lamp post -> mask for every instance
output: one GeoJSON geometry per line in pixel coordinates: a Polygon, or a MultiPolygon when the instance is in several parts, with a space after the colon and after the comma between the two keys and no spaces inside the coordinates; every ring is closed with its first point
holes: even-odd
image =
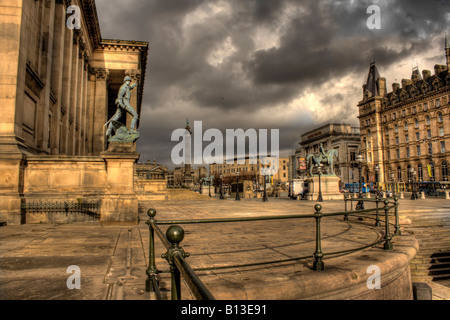
{"type": "Polygon", "coordinates": [[[412,191],[411,200],[417,200],[418,198],[416,191],[415,180],[416,180],[416,176],[417,172],[412,168],[410,168],[412,183],[412,191]]]}
{"type": "Polygon", "coordinates": [[[211,190],[212,176],[210,176],[209,179],[209,184],[208,182],[209,188],[209,197],[211,198],[212,197],[211,194],[211,190]]]}
{"type": "Polygon", "coordinates": [[[394,173],[391,173],[392,188],[393,196],[395,195],[395,177],[394,173]]]}
{"type": "Polygon", "coordinates": [[[235,201],[240,201],[241,199],[240,200],[239,189],[239,173],[240,175],[239,171],[237,171],[236,176],[236,182],[237,180],[236,188],[237,186],[235,201]]]}
{"type": "Polygon", "coordinates": [[[317,200],[319,202],[323,202],[323,199],[321,185],[321,170],[322,164],[318,164],[314,165],[316,166],[318,172],[319,180],[319,194],[317,200]]]}
{"type": "Polygon", "coordinates": [[[225,199],[223,193],[223,175],[220,175],[221,182],[220,187],[220,198],[218,199],[223,200],[225,199]]]}
{"type": "Polygon", "coordinates": [[[379,165],[377,165],[374,167],[375,173],[376,190],[376,192],[377,196],[381,197],[381,192],[379,186],[379,173],[380,169],[379,165]]]}
{"type": "MultiPolygon", "coordinates": [[[[359,175],[359,198],[361,199],[363,198],[362,183],[362,172],[363,156],[360,154],[359,153],[356,157],[356,161],[358,165],[359,175]]],[[[364,202],[361,200],[359,200],[356,206],[356,210],[364,210],[364,202]]]]}
{"type": "Polygon", "coordinates": [[[263,202],[267,202],[268,201],[267,194],[267,176],[268,175],[264,174],[264,189],[263,198],[263,202]]]}

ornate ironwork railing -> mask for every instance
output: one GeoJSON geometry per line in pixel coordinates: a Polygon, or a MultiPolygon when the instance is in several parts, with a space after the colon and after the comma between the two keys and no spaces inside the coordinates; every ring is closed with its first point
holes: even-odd
{"type": "Polygon", "coordinates": [[[68,202],[66,201],[62,202],[32,201],[28,201],[22,204],[22,210],[24,210],[26,214],[64,214],[68,215],[79,214],[86,215],[96,220],[100,219],[101,201],[90,201],[68,202]]]}
{"type": "Polygon", "coordinates": [[[155,292],[157,299],[162,300],[159,286],[158,273],[155,262],[155,253],[154,234],[156,233],[168,251],[161,256],[169,262],[171,275],[171,300],[181,300],[180,283],[180,275],[182,275],[186,283],[196,299],[201,300],[213,300],[214,296],[209,291],[195,273],[195,271],[206,271],[247,267],[278,264],[295,261],[310,259],[311,255],[299,257],[246,264],[220,266],[192,269],[185,260],[190,255],[181,248],[180,244],[184,238],[184,230],[178,225],[189,224],[197,224],[243,222],[254,221],[298,219],[309,219],[314,218],[316,223],[315,251],[312,255],[314,259],[312,269],[322,273],[325,269],[324,257],[355,252],[384,243],[383,250],[393,250],[392,239],[396,236],[401,235],[400,230],[398,210],[399,203],[397,198],[381,199],[383,198],[369,199],[364,198],[358,199],[351,199],[345,198],[345,211],[341,212],[323,213],[321,204],[315,204],[315,214],[234,218],[210,219],[174,220],[155,221],[156,209],[148,209],[149,220],[145,223],[149,226],[149,264],[147,269],[146,292],[155,292]],[[382,239],[357,248],[335,252],[322,252],[322,240],[321,225],[323,217],[342,216],[347,221],[349,216],[365,215],[369,216],[375,213],[376,227],[381,227],[384,221],[384,235],[382,239]],[[377,208],[347,211],[347,201],[374,202],[377,208]],[[165,234],[160,230],[159,225],[171,225],[165,234]],[[390,215],[395,217],[395,223],[390,221],[390,215]],[[391,233],[391,225],[395,226],[395,231],[391,233]]]}

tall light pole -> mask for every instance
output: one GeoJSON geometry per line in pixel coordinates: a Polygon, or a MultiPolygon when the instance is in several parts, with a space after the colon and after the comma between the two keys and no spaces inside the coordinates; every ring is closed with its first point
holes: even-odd
{"type": "Polygon", "coordinates": [[[409,170],[410,171],[410,175],[412,182],[412,191],[411,200],[415,200],[418,199],[415,188],[415,178],[417,173],[416,172],[414,169],[414,168],[411,167],[409,170]]]}
{"type": "MultiPolygon", "coordinates": [[[[359,198],[361,199],[363,198],[362,183],[362,172],[363,156],[360,154],[359,153],[356,157],[356,161],[358,165],[359,175],[359,198]]],[[[356,210],[364,210],[364,202],[361,200],[359,200],[356,206],[356,210]]]]}
{"type": "Polygon", "coordinates": [[[263,198],[263,202],[267,202],[268,201],[267,194],[267,180],[266,182],[267,178],[267,176],[268,175],[264,174],[264,189],[263,198]]]}
{"type": "Polygon", "coordinates": [[[218,199],[223,200],[225,199],[223,193],[223,175],[220,175],[221,182],[220,187],[220,198],[218,199]]]}
{"type": "Polygon", "coordinates": [[[319,178],[319,193],[317,201],[319,202],[323,202],[323,199],[321,185],[321,173],[322,175],[321,171],[322,163],[321,165],[320,163],[315,165],[317,169],[319,178]]]}
{"type": "Polygon", "coordinates": [[[240,201],[241,199],[240,200],[239,189],[239,174],[240,174],[238,170],[236,174],[236,179],[237,183],[236,185],[237,189],[236,190],[236,194],[235,201],[240,201]]]}
{"type": "Polygon", "coordinates": [[[395,179],[394,181],[395,177],[395,174],[393,173],[391,173],[391,177],[392,185],[393,197],[395,194],[395,179]]]}
{"type": "Polygon", "coordinates": [[[210,176],[209,179],[209,184],[208,182],[209,188],[209,197],[211,198],[212,197],[211,194],[211,190],[212,176],[210,176]]]}
{"type": "Polygon", "coordinates": [[[377,196],[380,196],[381,194],[379,186],[379,173],[380,169],[379,165],[376,165],[374,169],[375,171],[376,192],[377,196]]]}

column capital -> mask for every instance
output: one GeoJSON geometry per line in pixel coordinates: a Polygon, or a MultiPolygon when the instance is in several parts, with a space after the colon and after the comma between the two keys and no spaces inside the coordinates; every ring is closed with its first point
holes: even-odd
{"type": "Polygon", "coordinates": [[[140,82],[141,76],[141,71],[139,70],[125,70],[125,75],[130,77],[135,81],[136,81],[140,82]]]}

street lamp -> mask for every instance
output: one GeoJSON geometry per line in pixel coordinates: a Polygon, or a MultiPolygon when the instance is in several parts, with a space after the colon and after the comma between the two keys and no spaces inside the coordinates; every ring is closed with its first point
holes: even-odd
{"type": "Polygon", "coordinates": [[[323,199],[321,185],[321,170],[322,164],[320,163],[315,165],[317,169],[319,178],[319,193],[317,201],[319,202],[323,202],[323,199]]]}
{"type": "Polygon", "coordinates": [[[209,179],[209,184],[208,182],[209,188],[209,197],[211,198],[212,197],[211,194],[211,190],[212,176],[210,176],[209,179]]]}
{"type": "Polygon", "coordinates": [[[220,198],[218,199],[223,200],[225,199],[223,193],[223,175],[220,175],[221,182],[220,189],[220,198]]]}
{"type": "Polygon", "coordinates": [[[264,174],[264,189],[263,198],[263,202],[267,202],[268,201],[267,194],[267,176],[268,175],[264,174]]]}
{"type": "Polygon", "coordinates": [[[239,173],[240,175],[239,171],[237,171],[236,176],[236,182],[237,180],[236,188],[237,186],[235,201],[240,201],[241,199],[240,200],[239,189],[239,173]]]}
{"type": "Polygon", "coordinates": [[[416,191],[415,184],[416,174],[417,174],[415,170],[411,167],[409,170],[411,174],[412,186],[412,191],[411,200],[417,200],[418,198],[416,191]]]}
{"type": "MultiPolygon", "coordinates": [[[[356,157],[356,161],[358,165],[359,175],[359,198],[361,199],[363,198],[362,183],[362,172],[363,156],[360,154],[359,153],[356,157]]],[[[361,200],[360,199],[356,206],[356,210],[364,210],[364,202],[361,200]]]]}
{"type": "Polygon", "coordinates": [[[380,169],[379,165],[376,165],[374,169],[375,171],[376,192],[377,196],[381,197],[381,192],[379,186],[379,173],[380,169]]]}

